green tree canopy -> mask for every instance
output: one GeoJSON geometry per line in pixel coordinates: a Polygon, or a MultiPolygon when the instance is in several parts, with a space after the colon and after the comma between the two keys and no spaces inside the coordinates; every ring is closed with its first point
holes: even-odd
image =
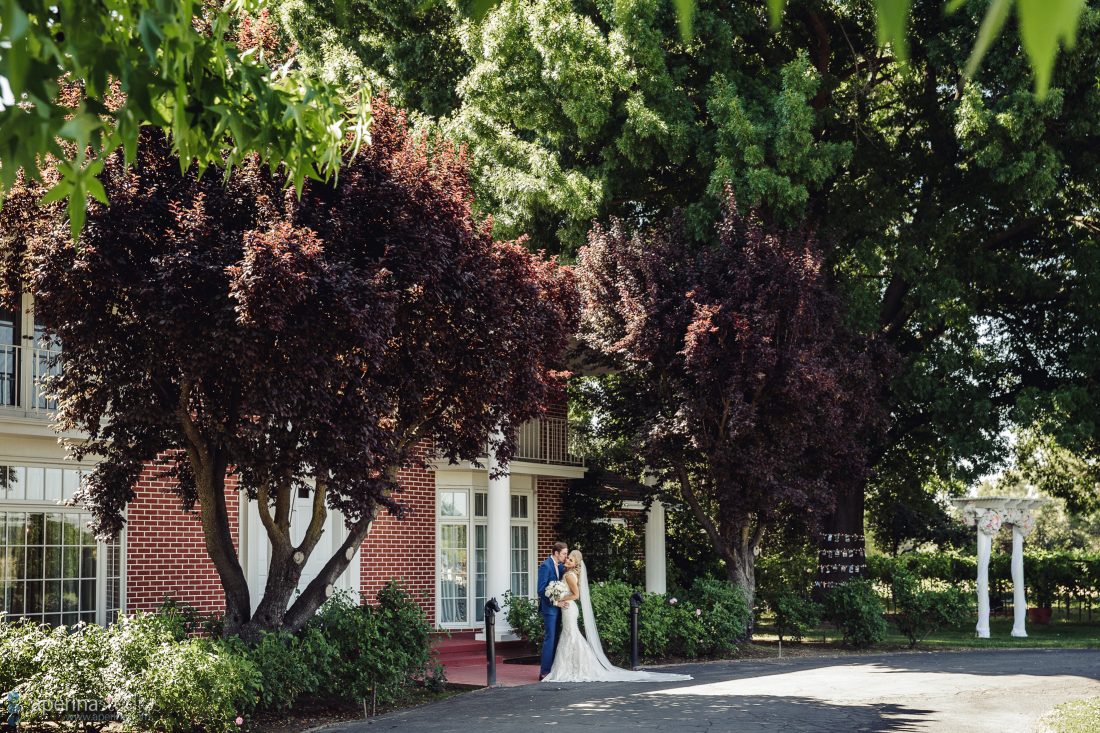
{"type": "MultiPolygon", "coordinates": [[[[780,224],[803,220],[820,234],[855,329],[889,340],[901,355],[903,366],[887,396],[891,425],[876,448],[871,493],[888,497],[940,482],[970,482],[991,471],[1009,452],[1000,435],[1009,423],[1030,424],[1041,411],[1054,431],[1069,425],[1081,441],[1094,433],[1088,418],[1096,328],[1097,237],[1100,101],[1097,5],[1076,3],[1077,44],[1054,63],[1046,96],[1034,95],[1033,58],[1015,22],[1034,17],[1034,2],[1016,2],[1003,33],[991,36],[980,68],[971,64],[974,45],[988,17],[984,3],[964,3],[947,16],[940,0],[905,2],[906,61],[883,45],[877,3],[789,2],[777,30],[769,30],[764,4],[696,2],[690,39],[680,37],[673,3],[656,0],[508,0],[471,22],[457,4],[428,3],[440,20],[434,31],[462,45],[464,59],[420,66],[391,50],[383,57],[408,61],[383,65],[345,45],[346,55],[407,96],[416,87],[455,85],[452,111],[422,105],[419,110],[468,146],[478,203],[503,233],[527,232],[533,246],[569,253],[582,241],[591,221],[613,215],[643,225],[680,206],[693,232],[704,240],[718,212],[717,193],[728,180],[742,204],[759,206],[766,220],[780,224]]],[[[287,17],[294,37],[346,37],[320,15],[287,17]]],[[[843,503],[835,532],[863,532],[863,492],[843,503]]],[[[407,7],[371,5],[400,26],[407,7]]]]}
{"type": "Polygon", "coordinates": [[[110,152],[122,147],[127,164],[134,160],[140,128],[152,125],[170,134],[172,148],[184,167],[196,162],[200,171],[213,164],[231,169],[255,153],[272,166],[284,165],[288,178],[300,191],[305,178],[327,178],[337,171],[349,132],[360,142],[366,134],[368,107],[362,104],[356,114],[348,118],[342,92],[336,86],[310,79],[301,69],[269,66],[263,48],[237,32],[238,19],[264,13],[262,0],[231,0],[223,6],[195,0],[1,0],[0,5],[0,196],[12,187],[20,172],[39,180],[44,170],[56,171],[48,199],[66,199],[74,238],[83,224],[88,196],[105,203],[106,191],[97,178],[110,152]]]}

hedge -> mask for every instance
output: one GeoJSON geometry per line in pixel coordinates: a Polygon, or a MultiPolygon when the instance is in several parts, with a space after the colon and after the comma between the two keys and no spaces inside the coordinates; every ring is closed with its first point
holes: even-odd
{"type": "Polygon", "coordinates": [[[258,644],[248,645],[240,640],[191,635],[197,628],[171,604],[162,613],[125,615],[108,627],[83,624],[53,628],[25,620],[0,623],[0,694],[16,693],[24,721],[82,721],[95,727],[117,719],[129,728],[170,732],[215,731],[229,733],[240,729],[256,709],[277,710],[292,707],[301,695],[354,700],[374,695],[381,704],[397,697],[411,683],[439,686],[443,681],[441,669],[430,665],[429,624],[420,607],[395,583],[380,591],[376,604],[360,606],[345,594],[329,600],[300,634],[266,634],[258,644]]]}
{"type": "MultiPolygon", "coordinates": [[[[1072,597],[1100,597],[1100,554],[1077,551],[1024,551],[1024,575],[1026,590],[1031,605],[1050,606],[1057,598],[1072,597]]],[[[895,569],[899,568],[924,581],[932,581],[951,586],[973,588],[977,574],[977,557],[947,552],[927,553],[915,552],[892,557],[886,556],[868,556],[868,578],[888,586],[893,583],[895,569]]],[[[989,573],[991,584],[1011,582],[1011,554],[1000,553],[991,555],[989,573]]]]}

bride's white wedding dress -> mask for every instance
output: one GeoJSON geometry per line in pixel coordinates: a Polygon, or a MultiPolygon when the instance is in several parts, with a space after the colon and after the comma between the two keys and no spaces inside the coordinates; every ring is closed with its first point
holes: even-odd
{"type": "Polygon", "coordinates": [[[580,597],[561,610],[562,628],[551,671],[543,680],[547,682],[647,681],[660,682],[684,681],[693,679],[690,675],[627,670],[612,665],[603,651],[589,598],[586,568],[582,563],[579,581],[580,597]],[[585,616],[585,628],[588,636],[581,633],[578,620],[582,606],[585,616]]]}

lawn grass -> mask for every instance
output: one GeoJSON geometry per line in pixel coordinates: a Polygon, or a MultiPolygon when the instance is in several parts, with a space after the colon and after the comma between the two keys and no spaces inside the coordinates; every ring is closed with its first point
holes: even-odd
{"type": "Polygon", "coordinates": [[[1052,733],[1100,733],[1100,697],[1094,697],[1069,702],[1059,705],[1044,718],[1046,729],[1052,733]]]}
{"type": "MultiPolygon", "coordinates": [[[[1017,638],[1010,636],[1013,623],[1010,618],[993,618],[990,623],[990,639],[977,639],[973,625],[955,629],[945,629],[934,632],[917,645],[916,649],[1042,648],[1100,648],[1100,620],[1090,622],[1055,619],[1048,625],[1029,624],[1026,628],[1029,637],[1017,638]]],[[[805,645],[820,644],[831,646],[840,644],[842,635],[829,625],[819,629],[802,641],[805,645]]],[[[887,640],[873,648],[882,651],[908,647],[909,641],[889,623],[887,640]]],[[[754,631],[754,640],[764,642],[777,640],[773,628],[761,622],[754,631]]],[[[790,643],[784,639],[784,648],[790,643]]]]}

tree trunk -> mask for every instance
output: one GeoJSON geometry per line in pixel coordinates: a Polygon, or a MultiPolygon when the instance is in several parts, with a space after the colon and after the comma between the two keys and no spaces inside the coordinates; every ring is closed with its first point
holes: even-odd
{"type": "Polygon", "coordinates": [[[231,532],[225,500],[225,473],[214,470],[199,471],[195,471],[199,511],[205,546],[219,576],[225,597],[224,634],[233,635],[249,620],[251,613],[251,603],[248,585],[236,551],[231,532]]]}
{"type": "MultiPolygon", "coordinates": [[[[270,513],[268,489],[261,489],[257,496],[261,521],[266,530],[270,545],[270,558],[267,581],[262,599],[249,622],[238,631],[239,635],[247,641],[258,641],[261,632],[287,629],[287,616],[291,598],[298,587],[304,567],[322,536],[328,515],[326,503],[327,487],[324,481],[316,482],[309,525],[300,544],[294,547],[290,538],[291,507],[293,486],[289,478],[274,487],[276,499],[274,516],[270,513]]],[[[332,578],[339,576],[351,561],[349,557],[332,578]]],[[[339,551],[345,554],[345,547],[339,551]]],[[[310,612],[317,611],[315,606],[310,612]]]]}
{"type": "Polygon", "coordinates": [[[755,561],[757,549],[762,537],[762,528],[758,526],[754,527],[752,521],[747,518],[730,527],[727,535],[730,539],[724,544],[728,550],[726,558],[727,575],[732,584],[743,591],[749,612],[746,624],[745,640],[751,640],[753,636],[755,596],[756,587],[755,578],[755,561]]]}
{"type": "Polygon", "coordinates": [[[819,601],[828,589],[852,579],[866,577],[866,563],[864,527],[864,484],[860,482],[846,487],[838,491],[836,507],[833,513],[825,520],[818,546],[818,562],[817,575],[813,585],[813,597],[819,601]]]}
{"type": "Polygon", "coordinates": [[[348,536],[335,554],[331,557],[318,575],[310,583],[285,614],[283,628],[293,632],[302,628],[328,598],[332,596],[336,579],[345,571],[369,532],[374,518],[373,513],[348,529],[348,536]]]}

